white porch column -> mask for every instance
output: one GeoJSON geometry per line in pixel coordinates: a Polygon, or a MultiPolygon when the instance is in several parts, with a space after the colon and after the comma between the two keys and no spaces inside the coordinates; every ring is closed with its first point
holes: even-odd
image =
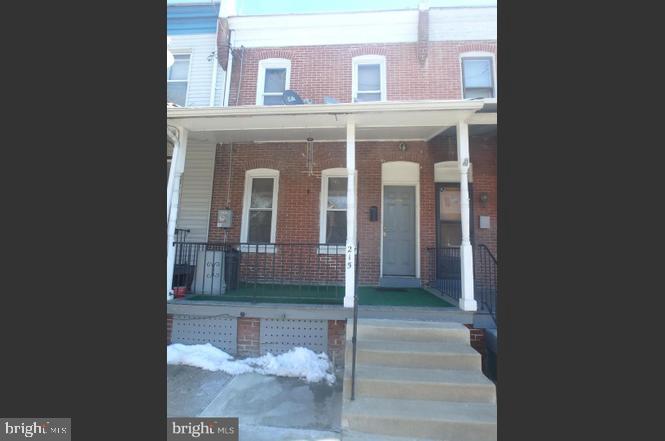
{"type": "Polygon", "coordinates": [[[173,152],[171,167],[169,175],[169,181],[167,185],[167,285],[167,301],[173,298],[171,283],[172,284],[175,259],[175,247],[173,243],[175,239],[175,233],[179,204],[181,179],[184,170],[187,147],[187,142],[188,132],[184,129],[179,129],[177,139],[173,152]]]}
{"type": "Polygon", "coordinates": [[[346,147],[347,185],[347,230],[346,247],[345,276],[345,286],[344,307],[354,307],[355,280],[355,271],[356,263],[355,254],[357,242],[356,225],[357,213],[356,190],[355,140],[355,122],[349,121],[346,127],[347,134],[346,147]]]}
{"type": "Polygon", "coordinates": [[[459,303],[460,310],[469,311],[477,311],[477,304],[474,295],[473,254],[470,239],[470,206],[468,186],[468,172],[470,160],[469,149],[469,140],[468,125],[466,121],[459,121],[457,124],[457,153],[460,176],[460,200],[462,235],[462,240],[460,249],[461,271],[461,297],[459,303]]]}

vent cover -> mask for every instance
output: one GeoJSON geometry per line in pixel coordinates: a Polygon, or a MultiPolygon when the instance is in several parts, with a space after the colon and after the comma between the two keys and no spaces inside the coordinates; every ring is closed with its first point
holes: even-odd
{"type": "Polygon", "coordinates": [[[173,315],[171,339],[172,343],[193,344],[201,344],[210,343],[215,346],[230,354],[235,355],[237,350],[237,321],[235,318],[215,317],[208,317],[185,315],[173,315]]]}
{"type": "Polygon", "coordinates": [[[276,355],[286,352],[297,346],[305,347],[317,353],[322,352],[327,352],[328,328],[327,320],[267,319],[261,319],[260,326],[260,353],[263,355],[269,352],[276,355]]]}

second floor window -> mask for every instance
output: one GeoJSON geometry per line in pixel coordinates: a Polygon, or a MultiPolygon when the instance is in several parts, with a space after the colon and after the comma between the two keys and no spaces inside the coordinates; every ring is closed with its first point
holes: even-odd
{"type": "Polygon", "coordinates": [[[283,105],[283,92],[289,88],[291,64],[289,60],[283,59],[268,59],[259,61],[259,70],[257,80],[257,94],[256,105],[283,105]]]}
{"type": "Polygon", "coordinates": [[[493,65],[491,57],[466,57],[462,59],[463,94],[464,98],[492,98],[495,96],[493,74],[493,65]]]}
{"type": "Polygon", "coordinates": [[[174,63],[167,71],[167,101],[172,102],[181,106],[186,106],[188,84],[188,80],[190,65],[190,54],[176,54],[174,57],[174,63]]]}
{"type": "Polygon", "coordinates": [[[385,57],[381,56],[370,55],[366,56],[361,56],[353,58],[353,98],[353,102],[383,101],[386,100],[386,90],[385,57]]]}

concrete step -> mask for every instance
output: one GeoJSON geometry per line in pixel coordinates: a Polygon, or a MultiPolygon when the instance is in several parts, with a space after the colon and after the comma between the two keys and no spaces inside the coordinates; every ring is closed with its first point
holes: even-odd
{"type": "Polygon", "coordinates": [[[355,401],[343,400],[342,429],[346,431],[353,431],[401,437],[411,437],[453,441],[497,441],[496,405],[485,403],[461,403],[455,402],[358,397],[355,401]]]}
{"type": "MultiPolygon", "coordinates": [[[[496,403],[495,385],[479,371],[471,370],[451,370],[392,367],[368,365],[356,365],[355,397],[368,397],[399,398],[419,400],[435,400],[455,402],[469,402],[496,403]]],[[[345,368],[344,384],[343,389],[345,398],[350,398],[351,390],[351,366],[345,368]]]]}
{"type": "MultiPolygon", "coordinates": [[[[402,341],[429,342],[452,342],[467,343],[470,341],[469,330],[463,325],[459,323],[449,322],[438,322],[406,320],[359,319],[357,327],[357,340],[379,340],[402,341]]],[[[351,319],[347,324],[346,336],[349,342],[353,335],[353,322],[351,319]]]]}
{"type": "MultiPolygon", "coordinates": [[[[481,355],[467,343],[442,343],[399,341],[365,340],[358,339],[357,344],[356,359],[357,365],[362,364],[402,367],[463,370],[481,370],[481,355]]],[[[352,359],[352,344],[346,344],[346,362],[350,364],[352,359]]]]}
{"type": "Polygon", "coordinates": [[[417,288],[421,287],[421,279],[416,277],[402,276],[384,276],[379,279],[379,287],[390,288],[417,288]]]}

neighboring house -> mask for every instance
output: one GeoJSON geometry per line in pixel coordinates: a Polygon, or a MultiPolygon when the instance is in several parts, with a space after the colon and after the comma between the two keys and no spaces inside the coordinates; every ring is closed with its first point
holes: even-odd
{"type": "Polygon", "coordinates": [[[174,103],[179,106],[190,107],[221,106],[223,97],[223,89],[225,82],[225,71],[219,67],[216,57],[217,51],[216,39],[217,31],[217,20],[219,12],[219,3],[203,2],[199,4],[184,3],[167,5],[167,35],[169,39],[169,48],[174,56],[175,62],[167,71],[167,101],[174,103]]]}
{"type": "Polygon", "coordinates": [[[297,344],[326,352],[340,365],[348,351],[346,325],[361,296],[360,317],[442,319],[467,325],[474,339],[483,335],[481,320],[491,323],[496,311],[497,201],[496,171],[497,144],[496,7],[456,7],[410,10],[265,16],[236,16],[224,9],[217,25],[218,54],[227,56],[224,68],[217,66],[218,80],[226,73],[222,96],[213,107],[201,108],[190,95],[182,108],[168,108],[169,139],[174,147],[167,192],[169,228],[167,290],[170,339],[186,342],[210,342],[234,354],[245,355],[283,351],[297,344]],[[284,100],[292,90],[306,103],[286,106],[284,100]],[[186,316],[209,316],[208,322],[178,319],[186,316]],[[173,293],[187,292],[186,299],[173,299],[173,293]]]}

